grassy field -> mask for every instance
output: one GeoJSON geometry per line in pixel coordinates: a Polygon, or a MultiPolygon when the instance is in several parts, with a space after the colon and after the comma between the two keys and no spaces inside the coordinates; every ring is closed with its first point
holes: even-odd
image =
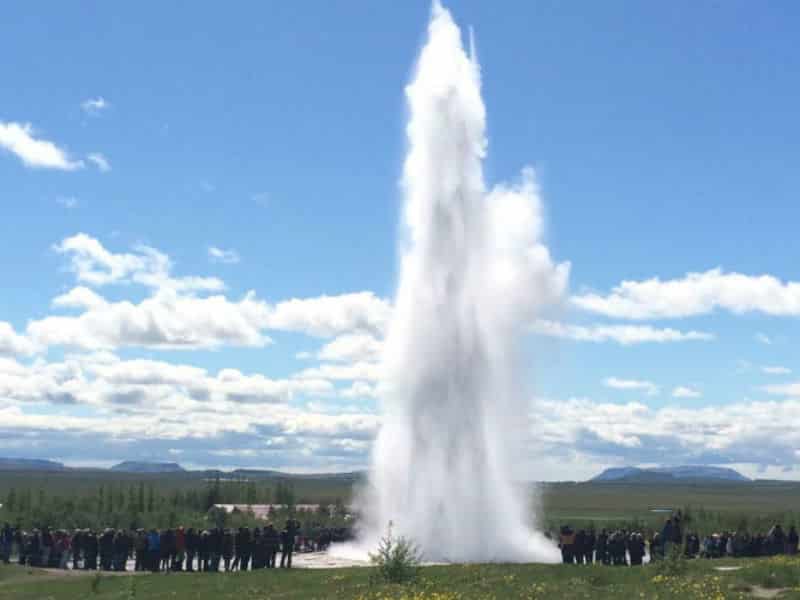
{"type": "Polygon", "coordinates": [[[752,530],[768,528],[775,520],[787,525],[793,522],[800,524],[800,482],[757,481],[744,483],[701,483],[671,484],[571,483],[546,484],[540,489],[543,523],[553,529],[557,524],[567,522],[577,526],[592,524],[596,527],[612,527],[618,523],[640,522],[645,526],[654,527],[662,523],[667,514],[662,511],[690,508],[701,534],[720,528],[735,529],[740,523],[752,530]]]}
{"type": "Polygon", "coordinates": [[[0,597],[24,600],[146,599],[163,600],[333,599],[352,600],[501,600],[510,598],[539,599],[604,599],[608,598],[695,599],[716,600],[777,597],[783,599],[800,598],[800,559],[779,558],[752,560],[689,561],[681,575],[666,575],[657,565],[635,568],[593,566],[589,567],[553,565],[460,565],[423,567],[417,583],[402,586],[370,583],[370,568],[319,570],[280,570],[229,574],[174,574],[111,576],[61,575],[11,566],[0,568],[0,597]],[[740,567],[734,571],[720,571],[717,567],[740,567]]]}

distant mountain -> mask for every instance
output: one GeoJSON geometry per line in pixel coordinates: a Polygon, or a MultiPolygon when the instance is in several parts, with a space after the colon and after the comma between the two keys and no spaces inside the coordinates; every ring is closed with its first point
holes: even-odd
{"type": "Polygon", "coordinates": [[[691,480],[707,480],[737,482],[751,481],[750,479],[730,468],[707,466],[679,466],[675,467],[640,468],[632,467],[608,468],[590,481],[599,482],[672,482],[691,480]]]}
{"type": "Polygon", "coordinates": [[[155,462],[133,461],[124,461],[110,468],[111,471],[133,473],[167,473],[182,472],[186,471],[178,464],[173,462],[155,462]]]}
{"type": "Polygon", "coordinates": [[[15,458],[0,458],[0,470],[24,470],[28,471],[32,470],[41,471],[61,471],[66,470],[65,465],[59,462],[37,459],[15,458]]]}

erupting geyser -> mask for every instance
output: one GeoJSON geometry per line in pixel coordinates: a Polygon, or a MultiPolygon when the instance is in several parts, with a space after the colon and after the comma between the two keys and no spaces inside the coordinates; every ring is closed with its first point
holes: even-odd
{"type": "Polygon", "coordinates": [[[531,170],[524,170],[522,184],[486,190],[481,167],[486,148],[484,107],[480,92],[480,72],[474,49],[464,50],[459,29],[437,1],[433,7],[428,34],[412,83],[406,89],[410,112],[408,128],[409,151],[404,166],[404,235],[401,244],[400,278],[384,352],[382,389],[383,425],[374,445],[369,485],[363,496],[364,521],[359,546],[372,550],[391,520],[394,533],[412,538],[430,561],[557,561],[556,547],[535,531],[527,496],[514,484],[513,467],[523,458],[518,448],[527,427],[527,396],[518,376],[518,346],[538,307],[558,299],[566,285],[569,265],[554,265],[540,240],[542,228],[537,188],[531,170]]]}

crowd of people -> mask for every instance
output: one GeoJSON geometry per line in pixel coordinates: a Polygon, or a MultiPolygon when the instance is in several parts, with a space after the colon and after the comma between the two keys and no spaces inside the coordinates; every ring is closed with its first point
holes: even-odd
{"type": "Polygon", "coordinates": [[[158,571],[242,571],[266,568],[291,568],[294,551],[324,550],[336,537],[335,531],[322,528],[313,539],[300,535],[301,525],[296,519],[289,518],[280,530],[271,523],[255,528],[241,527],[237,529],[213,528],[201,530],[180,527],[166,530],[121,530],[109,529],[99,532],[86,529],[72,531],[43,529],[26,531],[5,524],[0,532],[0,559],[7,564],[14,558],[20,565],[51,568],[114,571],[127,571],[131,560],[133,571],[158,571]]]}
{"type": "Polygon", "coordinates": [[[575,530],[567,524],[560,529],[559,546],[564,564],[582,564],[627,565],[634,566],[641,565],[647,560],[651,561],[662,560],[676,551],[686,558],[755,557],[783,554],[794,555],[798,553],[799,538],[797,530],[793,524],[786,532],[780,524],[775,524],[767,533],[752,533],[740,531],[715,533],[701,537],[696,533],[686,530],[683,515],[679,512],[667,519],[661,531],[654,531],[647,534],[640,531],[630,531],[623,529],[611,531],[603,529],[598,533],[593,530],[575,530]]]}

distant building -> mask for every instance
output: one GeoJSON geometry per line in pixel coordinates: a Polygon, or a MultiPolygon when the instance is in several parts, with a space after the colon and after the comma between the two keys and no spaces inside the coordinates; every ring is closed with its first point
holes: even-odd
{"type": "MultiPolygon", "coordinates": [[[[235,511],[244,512],[252,512],[257,519],[268,520],[273,511],[279,511],[287,509],[289,505],[277,504],[214,504],[210,510],[222,510],[227,513],[231,513],[235,511]]],[[[321,504],[295,504],[293,509],[297,512],[319,512],[321,504]]],[[[323,510],[327,510],[328,514],[332,517],[336,509],[336,505],[331,504],[327,505],[323,505],[323,510]]],[[[345,509],[349,512],[349,508],[345,509]]]]}

